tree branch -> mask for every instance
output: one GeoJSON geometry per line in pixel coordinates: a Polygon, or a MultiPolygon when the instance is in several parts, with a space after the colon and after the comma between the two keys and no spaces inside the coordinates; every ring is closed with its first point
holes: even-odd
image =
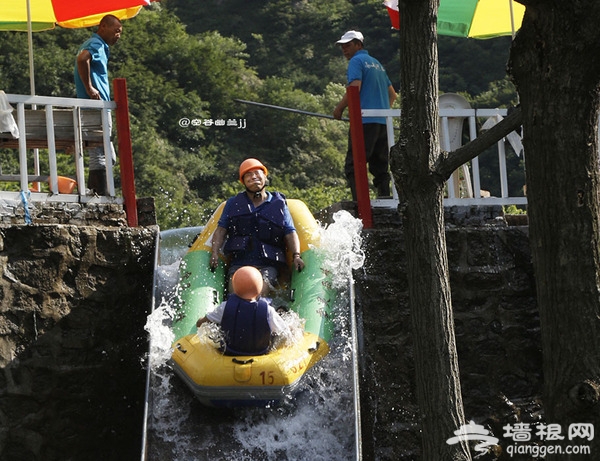
{"type": "Polygon", "coordinates": [[[444,152],[441,156],[434,169],[437,174],[447,180],[455,170],[477,156],[485,150],[516,129],[522,124],[522,117],[521,108],[519,107],[500,122],[485,132],[480,136],[454,151],[450,152],[444,152]]]}

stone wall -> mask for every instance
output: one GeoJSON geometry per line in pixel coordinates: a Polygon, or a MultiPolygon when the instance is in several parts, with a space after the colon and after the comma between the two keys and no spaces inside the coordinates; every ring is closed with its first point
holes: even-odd
{"type": "Polygon", "coordinates": [[[112,203],[91,202],[86,204],[75,202],[28,202],[26,209],[21,201],[2,199],[0,203],[0,225],[17,225],[28,224],[28,219],[33,224],[67,224],[83,226],[127,226],[126,215],[122,204],[112,203]]]}
{"type": "Polygon", "coordinates": [[[19,460],[134,460],[140,457],[145,382],[144,357],[147,351],[147,336],[143,327],[151,306],[155,246],[158,228],[154,226],[133,228],[125,227],[122,208],[95,206],[88,208],[72,203],[65,214],[57,213],[54,206],[35,216],[38,223],[31,225],[16,224],[0,226],[0,459],[8,461],[19,460]],[[68,221],[67,224],[39,224],[46,220],[68,221]]]}
{"type": "MultiPolygon", "coordinates": [[[[71,220],[54,209],[35,214],[36,223],[28,226],[19,221],[0,226],[0,460],[134,460],[140,458],[145,376],[146,333],[143,328],[151,304],[156,227],[125,228],[123,210],[70,206],[71,220]]],[[[534,420],[540,417],[541,353],[534,281],[526,226],[509,226],[499,207],[447,209],[447,234],[453,303],[466,417],[484,425],[501,439],[503,424],[534,420]]],[[[374,210],[375,229],[364,230],[365,267],[355,272],[357,307],[360,329],[362,383],[361,396],[364,460],[418,460],[420,441],[418,409],[416,405],[407,278],[405,268],[405,246],[400,215],[394,210],[374,210]]],[[[499,451],[479,460],[505,459],[499,451]]]]}
{"type": "MultiPolygon", "coordinates": [[[[484,426],[502,441],[503,425],[517,421],[534,422],[540,419],[541,370],[542,364],[539,323],[527,227],[508,225],[500,208],[446,209],[446,234],[460,371],[466,418],[484,426]]],[[[381,211],[374,214],[374,229],[364,230],[364,243],[367,257],[365,267],[355,273],[357,309],[362,327],[362,381],[361,398],[364,459],[399,461],[418,460],[420,448],[419,415],[416,403],[410,315],[404,239],[400,216],[397,212],[381,211]]],[[[499,449],[477,460],[511,459],[499,449]]]]}

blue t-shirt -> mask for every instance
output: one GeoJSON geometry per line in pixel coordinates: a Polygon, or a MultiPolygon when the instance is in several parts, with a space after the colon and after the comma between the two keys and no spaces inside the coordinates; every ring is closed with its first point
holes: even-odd
{"type": "MultiPolygon", "coordinates": [[[[90,71],[90,77],[92,85],[99,91],[102,100],[110,101],[110,88],[108,78],[108,70],[109,46],[98,34],[94,33],[87,41],[82,44],[78,51],[77,56],[82,50],[86,50],[91,54],[90,71]]],[[[87,92],[78,72],[77,63],[75,61],[74,75],[77,97],[89,99],[87,92]]]]}
{"type": "MultiPolygon", "coordinates": [[[[366,50],[358,50],[349,61],[347,72],[347,79],[349,84],[357,80],[361,81],[360,97],[361,105],[361,109],[390,109],[388,87],[392,84],[382,64],[376,59],[370,56],[366,50]]],[[[363,118],[363,124],[373,123],[386,124],[386,117],[369,118],[363,118]]]]}

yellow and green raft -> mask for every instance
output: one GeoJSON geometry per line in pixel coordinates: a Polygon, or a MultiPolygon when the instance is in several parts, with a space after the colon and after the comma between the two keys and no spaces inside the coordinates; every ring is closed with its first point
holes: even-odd
{"type": "MultiPolygon", "coordinates": [[[[218,268],[214,272],[210,270],[211,240],[225,203],[220,205],[181,262],[179,277],[177,312],[172,326],[175,337],[171,362],[175,372],[187,385],[203,404],[211,406],[262,406],[276,403],[286,396],[293,395],[298,388],[304,374],[329,352],[329,344],[334,328],[332,308],[336,294],[331,283],[331,276],[324,268],[324,252],[319,250],[319,226],[305,204],[298,200],[288,199],[288,204],[300,241],[301,256],[305,263],[305,268],[300,272],[293,270],[289,284],[290,299],[288,307],[299,315],[305,322],[302,340],[292,345],[282,346],[264,355],[250,356],[235,356],[225,355],[212,340],[203,335],[199,336],[195,322],[223,301],[226,288],[226,264],[220,260],[218,268]]],[[[291,268],[292,256],[288,253],[288,264],[291,268]]]]}

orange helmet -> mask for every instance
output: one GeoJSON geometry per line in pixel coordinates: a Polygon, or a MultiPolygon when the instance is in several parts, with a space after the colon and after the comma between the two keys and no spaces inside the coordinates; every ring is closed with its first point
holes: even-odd
{"type": "Polygon", "coordinates": [[[243,266],[234,273],[232,277],[232,285],[235,294],[241,298],[248,300],[257,298],[261,292],[263,287],[263,278],[261,272],[253,266],[243,266]]]}
{"type": "Polygon", "coordinates": [[[245,160],[240,164],[239,171],[239,180],[243,183],[243,176],[248,172],[252,170],[258,169],[262,169],[265,175],[268,175],[268,171],[266,167],[258,160],[254,158],[250,158],[245,160]]]}

